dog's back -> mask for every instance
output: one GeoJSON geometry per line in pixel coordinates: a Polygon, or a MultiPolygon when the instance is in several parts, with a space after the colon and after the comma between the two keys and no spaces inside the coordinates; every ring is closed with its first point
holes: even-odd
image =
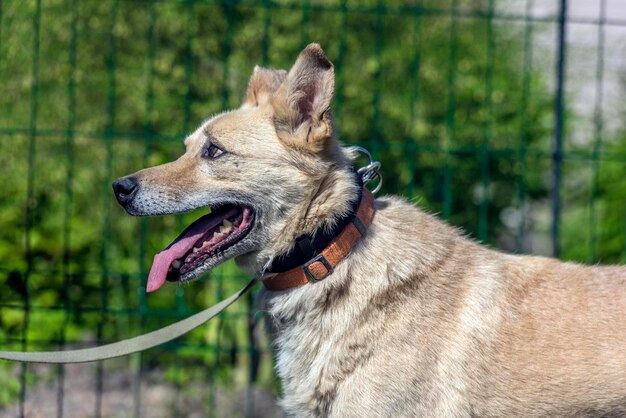
{"type": "Polygon", "coordinates": [[[626,416],[626,269],[622,267],[590,267],[535,257],[500,257],[504,259],[501,276],[496,279],[506,284],[504,296],[499,307],[502,317],[500,326],[496,328],[495,340],[485,367],[488,372],[479,389],[488,402],[484,407],[496,410],[497,405],[515,405],[520,415],[525,411],[535,410],[537,415],[561,415],[626,416]]]}

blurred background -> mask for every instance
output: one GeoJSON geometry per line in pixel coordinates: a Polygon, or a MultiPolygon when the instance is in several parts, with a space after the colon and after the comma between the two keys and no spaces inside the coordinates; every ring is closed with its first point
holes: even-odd
{"type": "MultiPolygon", "coordinates": [[[[182,139],[210,115],[239,105],[254,64],[288,69],[307,42],[319,42],[336,66],[335,120],[343,143],[365,145],[382,163],[385,183],[381,194],[402,194],[487,245],[509,252],[549,255],[589,263],[622,263],[626,261],[626,128],[624,120],[626,5],[622,0],[330,0],[297,2],[290,0],[106,0],[0,0],[0,350],[49,350],[111,342],[152,330],[199,311],[238,289],[248,279],[230,262],[195,283],[146,295],[144,288],[152,257],[204,211],[160,218],[132,218],[116,204],[110,185],[114,178],[173,159],[184,151],[182,139]]],[[[0,363],[0,416],[56,417],[280,417],[276,399],[280,391],[254,295],[249,295],[217,319],[173,343],[125,358],[86,365],[54,366],[0,363]]]]}

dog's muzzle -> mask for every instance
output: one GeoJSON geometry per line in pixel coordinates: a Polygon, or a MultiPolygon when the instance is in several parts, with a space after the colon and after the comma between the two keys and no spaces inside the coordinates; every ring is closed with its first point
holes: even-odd
{"type": "Polygon", "coordinates": [[[139,187],[139,183],[136,177],[129,176],[131,177],[125,177],[115,180],[112,184],[113,189],[117,200],[119,204],[125,207],[132,201],[136,194],[139,187]]]}

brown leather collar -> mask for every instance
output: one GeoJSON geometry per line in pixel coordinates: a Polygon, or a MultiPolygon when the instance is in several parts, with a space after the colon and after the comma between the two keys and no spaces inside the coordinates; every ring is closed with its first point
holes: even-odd
{"type": "Polygon", "coordinates": [[[363,187],[361,201],[355,214],[352,219],[330,244],[316,256],[304,264],[287,271],[268,276],[263,282],[264,286],[271,291],[279,291],[297,287],[310,283],[315,283],[324,279],[332,274],[337,264],[347,257],[354,247],[366,233],[372,221],[375,211],[373,194],[367,189],[363,187]]]}

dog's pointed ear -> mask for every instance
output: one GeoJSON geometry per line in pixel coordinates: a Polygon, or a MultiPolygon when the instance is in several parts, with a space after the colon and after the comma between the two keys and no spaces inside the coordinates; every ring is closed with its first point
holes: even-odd
{"type": "Polygon", "coordinates": [[[295,147],[313,152],[320,152],[329,148],[333,134],[333,129],[330,108],[334,90],[334,68],[318,44],[309,44],[299,55],[295,63],[287,75],[286,79],[271,99],[271,103],[274,109],[274,120],[278,136],[284,142],[295,147]]]}
{"type": "Polygon", "coordinates": [[[256,65],[249,82],[247,90],[242,103],[242,108],[248,108],[257,106],[268,103],[273,94],[276,92],[287,76],[287,72],[284,70],[280,70],[265,68],[256,65]]]}

